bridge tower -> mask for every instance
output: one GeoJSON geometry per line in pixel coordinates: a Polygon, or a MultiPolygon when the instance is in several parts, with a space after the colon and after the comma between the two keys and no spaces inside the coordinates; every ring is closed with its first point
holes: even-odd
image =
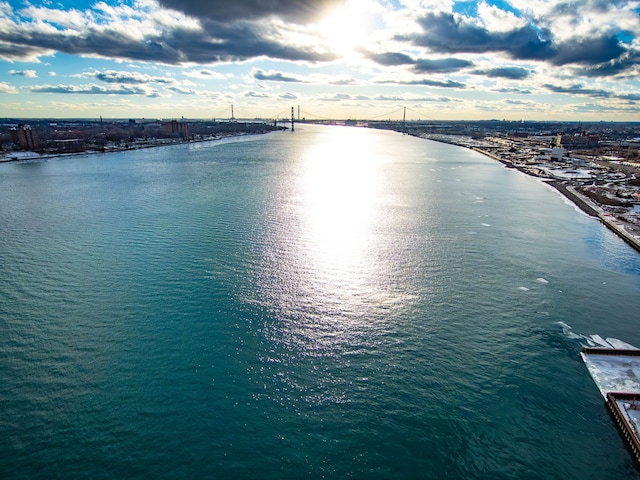
{"type": "Polygon", "coordinates": [[[293,133],[294,129],[294,108],[292,105],[291,110],[291,130],[293,133]]]}
{"type": "Polygon", "coordinates": [[[403,114],[403,133],[406,134],[407,134],[406,123],[406,107],[404,107],[403,114]]]}

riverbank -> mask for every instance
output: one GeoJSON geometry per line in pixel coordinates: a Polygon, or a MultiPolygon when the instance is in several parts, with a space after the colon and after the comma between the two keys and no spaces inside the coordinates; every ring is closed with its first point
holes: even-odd
{"type": "Polygon", "coordinates": [[[633,230],[638,230],[637,226],[624,221],[617,217],[613,211],[609,211],[602,205],[598,204],[577,190],[576,185],[572,185],[569,180],[557,180],[541,174],[541,169],[535,170],[530,168],[526,168],[516,163],[489,151],[481,146],[462,142],[458,142],[454,139],[449,139],[421,137],[444,143],[449,143],[476,151],[486,156],[503,164],[508,168],[513,168],[527,175],[542,179],[546,183],[554,188],[588,215],[597,218],[608,228],[620,237],[637,251],[640,252],[640,233],[633,230]]]}
{"type": "Polygon", "coordinates": [[[0,163],[5,163],[29,161],[36,161],[84,155],[88,155],[105,154],[143,149],[164,147],[196,143],[211,142],[244,136],[265,134],[275,130],[268,131],[235,132],[222,135],[184,139],[158,139],[128,142],[123,144],[106,148],[99,150],[91,149],[74,152],[66,152],[42,154],[35,152],[12,152],[4,156],[0,155],[0,163]]]}
{"type": "MultiPolygon", "coordinates": [[[[613,213],[607,212],[604,208],[576,190],[575,186],[570,185],[560,181],[544,179],[546,183],[554,188],[588,215],[597,218],[608,228],[620,237],[637,251],[640,252],[640,237],[627,230],[626,223],[616,219],[613,213]]],[[[531,176],[536,176],[531,174],[523,169],[515,167],[520,171],[531,176]]],[[[492,159],[496,157],[493,155],[489,154],[492,159]]]]}

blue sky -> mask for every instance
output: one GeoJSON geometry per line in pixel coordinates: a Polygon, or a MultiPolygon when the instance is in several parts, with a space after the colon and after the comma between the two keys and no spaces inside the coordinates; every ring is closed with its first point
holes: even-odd
{"type": "Polygon", "coordinates": [[[640,2],[624,0],[603,1],[489,0],[479,2],[438,0],[156,0],[94,1],[86,0],[0,1],[0,117],[151,118],[228,118],[232,104],[237,118],[286,116],[292,105],[308,118],[399,118],[406,106],[409,119],[467,119],[640,121],[640,2]]]}

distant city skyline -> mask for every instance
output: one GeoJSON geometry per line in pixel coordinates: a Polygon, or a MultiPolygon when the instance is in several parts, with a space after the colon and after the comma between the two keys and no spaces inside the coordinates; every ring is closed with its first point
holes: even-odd
{"type": "Polygon", "coordinates": [[[406,106],[408,120],[479,120],[483,119],[538,120],[640,121],[640,2],[589,0],[574,2],[535,0],[440,1],[358,0],[285,1],[235,0],[129,0],[125,1],[47,0],[0,2],[0,117],[47,118],[229,118],[232,104],[236,118],[287,117],[292,105],[307,119],[338,118],[365,119],[401,118],[406,106]]]}

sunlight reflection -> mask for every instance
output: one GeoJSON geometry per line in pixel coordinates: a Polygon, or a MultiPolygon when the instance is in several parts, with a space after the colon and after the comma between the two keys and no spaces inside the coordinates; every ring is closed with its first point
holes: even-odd
{"type": "Polygon", "coordinates": [[[265,324],[265,334],[276,344],[285,346],[285,352],[316,356],[340,354],[368,349],[375,350],[384,331],[393,327],[389,319],[400,314],[412,300],[412,292],[406,290],[401,282],[404,265],[399,259],[393,226],[395,220],[393,210],[389,208],[390,180],[387,167],[396,137],[364,129],[345,127],[325,127],[305,126],[302,134],[296,137],[298,158],[290,163],[292,183],[285,183],[278,197],[279,208],[272,214],[272,231],[262,256],[264,263],[261,272],[261,292],[264,304],[274,322],[265,324]]]}
{"type": "Polygon", "coordinates": [[[377,173],[379,160],[363,136],[355,135],[348,129],[335,129],[326,138],[325,142],[316,144],[313,149],[306,154],[306,166],[301,186],[304,205],[307,239],[318,263],[326,268],[337,269],[344,272],[355,265],[362,262],[371,238],[371,229],[375,216],[378,198],[379,179],[377,173]]]}

